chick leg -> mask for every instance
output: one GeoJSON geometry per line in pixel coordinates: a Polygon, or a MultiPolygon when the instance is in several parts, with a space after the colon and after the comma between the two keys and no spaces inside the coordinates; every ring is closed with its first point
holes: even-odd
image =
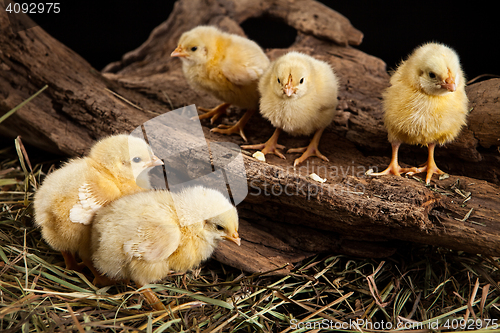
{"type": "Polygon", "coordinates": [[[311,156],[315,156],[320,158],[327,162],[330,160],[319,151],[318,147],[324,128],[320,128],[322,129],[317,130],[312,139],[310,143],[307,147],[297,148],[288,149],[287,153],[303,153],[300,158],[295,159],[294,163],[294,167],[295,167],[304,161],[311,156]]]}
{"type": "Polygon", "coordinates": [[[65,262],[66,268],[66,269],[82,272],[85,266],[84,264],[78,263],[77,262],[74,256],[71,252],[64,251],[60,251],[63,256],[65,262]]]}
{"type": "MultiPolygon", "coordinates": [[[[166,308],[156,295],[150,288],[146,288],[141,292],[144,297],[145,297],[147,302],[156,310],[160,311],[162,310],[166,310],[166,308]]],[[[136,284],[138,288],[139,289],[143,287],[143,285],[136,282],[136,284]]]]}
{"type": "Polygon", "coordinates": [[[83,259],[83,263],[90,269],[94,276],[93,284],[95,285],[102,286],[108,286],[113,285],[118,283],[119,281],[111,279],[106,276],[101,274],[94,266],[91,260],[87,259],[83,259]]]}
{"type": "Polygon", "coordinates": [[[416,168],[408,173],[410,175],[427,171],[426,178],[426,184],[429,184],[433,174],[435,173],[438,174],[442,174],[446,173],[444,172],[438,168],[435,162],[434,157],[434,152],[436,144],[432,143],[428,145],[428,159],[426,163],[423,167],[416,168]]]}
{"type": "Polygon", "coordinates": [[[245,145],[241,146],[241,148],[246,149],[252,149],[261,150],[261,152],[265,155],[269,153],[275,154],[276,155],[285,160],[285,156],[279,151],[276,149],[283,149],[286,147],[282,145],[277,144],[278,140],[280,134],[282,130],[278,128],[277,128],[271,137],[266,143],[253,145],[245,145]]]}
{"type": "Polygon", "coordinates": [[[246,124],[251,117],[256,111],[255,109],[248,109],[243,116],[235,125],[231,126],[221,124],[216,128],[211,129],[211,132],[215,132],[223,134],[239,134],[243,139],[246,143],[248,141],[245,135],[243,130],[246,124]]]}
{"type": "Polygon", "coordinates": [[[391,143],[392,147],[392,157],[389,165],[384,171],[377,173],[372,173],[371,176],[376,176],[387,175],[391,174],[393,175],[400,176],[402,172],[403,173],[407,173],[416,172],[417,168],[401,168],[398,162],[398,151],[401,144],[400,142],[393,142],[391,143]]]}
{"type": "MultiPolygon", "coordinates": [[[[226,114],[226,112],[227,108],[232,104],[226,103],[224,103],[219,105],[212,109],[203,108],[198,106],[198,110],[202,111],[207,113],[197,116],[198,119],[205,119],[211,117],[210,121],[212,125],[221,115],[226,114]]],[[[196,118],[195,116],[191,119],[196,118]]]]}

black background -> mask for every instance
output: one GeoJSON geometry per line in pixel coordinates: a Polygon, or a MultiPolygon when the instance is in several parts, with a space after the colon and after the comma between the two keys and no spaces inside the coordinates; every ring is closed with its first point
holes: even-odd
{"type": "MultiPolygon", "coordinates": [[[[385,60],[390,70],[415,47],[426,41],[438,41],[453,47],[460,56],[464,70],[469,80],[480,74],[500,74],[499,40],[500,28],[498,11],[494,2],[448,1],[419,2],[393,1],[333,1],[323,0],[322,2],[347,17],[355,27],[364,33],[363,43],[356,48],[385,60]]],[[[53,36],[77,52],[99,70],[112,61],[120,59],[123,54],[141,45],[147,38],[152,29],[167,19],[174,5],[174,1],[163,0],[81,1],[62,1],[60,14],[31,15],[36,22],[53,36]]],[[[285,29],[281,26],[270,23],[266,25],[261,22],[247,22],[243,26],[248,35],[265,47],[285,47],[293,38],[293,29],[285,29]]]]}

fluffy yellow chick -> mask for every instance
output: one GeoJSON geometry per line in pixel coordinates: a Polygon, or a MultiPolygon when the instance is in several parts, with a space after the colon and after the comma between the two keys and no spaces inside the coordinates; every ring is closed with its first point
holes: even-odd
{"type": "Polygon", "coordinates": [[[223,32],[215,27],[211,26],[199,26],[182,34],[177,47],[172,53],[171,57],[180,57],[184,74],[188,82],[193,88],[205,91],[213,95],[224,103],[212,109],[199,108],[199,110],[208,112],[198,117],[202,119],[211,117],[211,124],[221,115],[225,113],[228,107],[233,104],[248,111],[233,127],[222,125],[211,130],[223,134],[239,134],[247,142],[243,129],[250,118],[258,108],[259,94],[257,88],[258,81],[270,62],[262,50],[255,42],[240,36],[223,32]]]}
{"type": "Polygon", "coordinates": [[[308,147],[289,149],[286,153],[304,153],[293,162],[295,167],[311,156],[316,156],[326,161],[329,159],[321,154],[318,148],[321,136],[324,130],[332,121],[335,113],[337,104],[338,80],[331,66],[325,62],[316,59],[310,56],[297,52],[289,52],[272,63],[259,82],[259,90],[262,96],[260,102],[260,111],[263,116],[270,121],[276,129],[271,138],[264,144],[241,146],[245,149],[262,149],[262,154],[272,153],[284,159],[286,157],[276,149],[285,147],[277,144],[279,136],[282,130],[292,135],[309,135],[315,133],[308,147]]]}
{"type": "MultiPolygon", "coordinates": [[[[238,230],[238,215],[235,207],[218,191],[199,186],[184,189],[178,193],[173,193],[163,190],[138,193],[120,198],[97,212],[92,227],[92,259],[96,269],[113,280],[134,280],[139,288],[147,284],[160,280],[168,275],[170,271],[181,272],[191,270],[210,257],[220,240],[227,239],[240,245],[238,230]]],[[[150,289],[143,293],[151,305],[158,309],[164,309],[150,289]]]]}
{"type": "Polygon", "coordinates": [[[146,171],[154,166],[164,164],[152,152],[149,146],[144,140],[127,135],[116,135],[105,138],[94,145],[87,157],[74,159],[66,163],[63,167],[48,175],[36,193],[34,202],[35,216],[35,224],[41,228],[42,235],[46,242],[54,249],[62,252],[68,269],[78,270],[80,268],[75,259],[75,254],[79,254],[86,265],[90,264],[90,257],[85,258],[82,254],[84,250],[90,246],[90,239],[91,221],[96,211],[101,207],[122,196],[144,190],[150,186],[146,171]]]}
{"type": "Polygon", "coordinates": [[[392,157],[389,167],[380,173],[371,174],[375,176],[389,174],[399,175],[403,173],[413,174],[427,171],[425,183],[429,183],[434,173],[440,174],[444,173],[436,165],[434,158],[434,151],[436,144],[442,145],[452,141],[459,133],[461,129],[466,123],[466,118],[468,111],[468,101],[465,91],[465,79],[459,61],[458,55],[450,48],[440,43],[427,43],[415,49],[408,59],[402,62],[390,80],[391,85],[385,92],[383,96],[383,106],[385,111],[384,120],[388,133],[388,138],[392,146],[392,157]],[[427,145],[428,149],[428,160],[424,166],[417,168],[401,168],[398,163],[398,150],[401,143],[427,145]]]}

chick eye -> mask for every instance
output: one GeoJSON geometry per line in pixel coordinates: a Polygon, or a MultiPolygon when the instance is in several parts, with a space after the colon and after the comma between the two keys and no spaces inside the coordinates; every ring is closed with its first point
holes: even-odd
{"type": "Polygon", "coordinates": [[[281,83],[279,77],[277,80],[278,83],[281,83]]]}
{"type": "Polygon", "coordinates": [[[197,50],[197,46],[193,46],[191,49],[192,52],[195,52],[197,50]]]}
{"type": "Polygon", "coordinates": [[[429,74],[428,74],[431,79],[432,79],[436,78],[436,74],[433,72],[429,72],[429,74]]]}
{"type": "Polygon", "coordinates": [[[136,163],[137,163],[141,162],[141,158],[139,157],[135,157],[131,160],[136,163]]]}
{"type": "Polygon", "coordinates": [[[304,80],[304,78],[301,78],[300,83],[301,84],[303,84],[304,80]]]}
{"type": "Polygon", "coordinates": [[[222,231],[226,229],[222,226],[218,225],[216,227],[218,231],[222,231]]]}

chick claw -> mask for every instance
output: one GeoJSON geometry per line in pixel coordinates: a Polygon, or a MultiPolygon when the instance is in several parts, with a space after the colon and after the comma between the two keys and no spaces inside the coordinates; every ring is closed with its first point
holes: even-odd
{"type": "Polygon", "coordinates": [[[216,128],[211,129],[210,131],[213,132],[230,135],[231,134],[239,134],[246,143],[248,141],[245,135],[243,130],[243,126],[238,122],[238,123],[232,126],[221,124],[216,128]]]}
{"type": "Polygon", "coordinates": [[[371,176],[377,176],[391,174],[395,175],[400,176],[400,173],[405,173],[409,176],[427,171],[426,178],[426,184],[428,185],[434,173],[439,174],[444,174],[444,172],[437,167],[434,158],[434,152],[436,144],[432,143],[428,144],[428,159],[426,163],[422,166],[418,168],[417,167],[407,168],[402,168],[399,166],[397,156],[400,143],[392,143],[392,156],[391,161],[387,169],[379,173],[372,173],[371,176]]]}
{"type": "Polygon", "coordinates": [[[330,160],[320,152],[318,148],[319,144],[324,128],[317,130],[310,143],[307,147],[295,148],[289,149],[286,153],[303,153],[300,158],[295,159],[294,163],[294,167],[295,167],[304,161],[308,158],[312,156],[318,157],[327,162],[330,160]]]}
{"type": "MultiPolygon", "coordinates": [[[[157,311],[166,310],[166,308],[153,291],[149,288],[145,288],[141,293],[145,297],[148,304],[152,307],[157,311]]],[[[143,285],[136,282],[136,284],[138,288],[139,289],[143,287],[143,285]]]]}
{"type": "Polygon", "coordinates": [[[426,182],[427,186],[429,184],[433,174],[442,174],[446,173],[444,172],[437,167],[435,163],[432,163],[435,161],[432,161],[427,163],[423,166],[418,168],[412,168],[410,169],[415,169],[408,172],[407,171],[407,175],[410,175],[426,172],[426,182]]]}
{"type": "Polygon", "coordinates": [[[399,165],[398,160],[398,151],[401,144],[400,142],[393,142],[391,143],[392,149],[392,155],[391,160],[389,165],[384,171],[376,173],[371,173],[370,176],[376,176],[389,175],[391,174],[397,176],[401,176],[401,173],[417,173],[417,169],[416,167],[408,168],[403,168],[399,165]]]}
{"type": "Polygon", "coordinates": [[[269,140],[268,142],[260,144],[252,145],[245,145],[241,146],[241,148],[246,149],[250,149],[261,150],[261,151],[264,155],[269,154],[274,154],[283,159],[287,158],[279,151],[276,149],[285,149],[285,146],[276,143],[274,144],[269,144],[269,140]]]}
{"type": "Polygon", "coordinates": [[[375,176],[390,175],[401,176],[402,173],[408,173],[406,174],[411,175],[417,173],[418,169],[418,168],[414,167],[410,168],[403,168],[398,165],[400,164],[397,164],[391,163],[384,171],[376,173],[371,173],[370,176],[375,176]]]}
{"type": "Polygon", "coordinates": [[[231,105],[228,103],[224,103],[219,105],[212,109],[202,108],[203,107],[198,107],[198,111],[199,110],[207,113],[197,116],[193,117],[190,119],[195,119],[197,118],[201,120],[202,119],[210,118],[211,117],[210,123],[213,124],[221,115],[225,115],[227,108],[231,105]]]}
{"type": "Polygon", "coordinates": [[[303,153],[300,158],[295,159],[294,163],[294,167],[295,167],[306,160],[308,158],[312,156],[315,156],[329,163],[329,159],[320,152],[317,147],[311,147],[311,145],[307,147],[296,148],[292,148],[287,151],[287,153],[303,153]]]}
{"type": "Polygon", "coordinates": [[[438,168],[435,162],[434,157],[434,152],[436,145],[436,143],[432,143],[428,144],[428,157],[427,161],[424,166],[423,166],[419,168],[413,168],[416,170],[412,170],[410,174],[419,173],[427,171],[426,178],[426,185],[428,185],[434,173],[438,174],[442,174],[446,173],[444,172],[438,168]]]}
{"type": "Polygon", "coordinates": [[[211,132],[215,132],[223,134],[239,134],[245,142],[249,142],[248,141],[243,131],[243,129],[248,121],[251,117],[256,111],[255,109],[248,109],[243,116],[235,125],[231,126],[221,124],[216,128],[211,129],[211,132]]]}
{"type": "Polygon", "coordinates": [[[261,150],[261,151],[264,155],[269,154],[269,153],[274,154],[283,159],[286,159],[284,155],[279,151],[276,149],[285,149],[285,146],[281,145],[277,143],[278,141],[279,136],[282,130],[278,128],[277,128],[269,140],[265,143],[253,145],[245,145],[241,146],[241,148],[246,149],[250,149],[261,150]]]}

